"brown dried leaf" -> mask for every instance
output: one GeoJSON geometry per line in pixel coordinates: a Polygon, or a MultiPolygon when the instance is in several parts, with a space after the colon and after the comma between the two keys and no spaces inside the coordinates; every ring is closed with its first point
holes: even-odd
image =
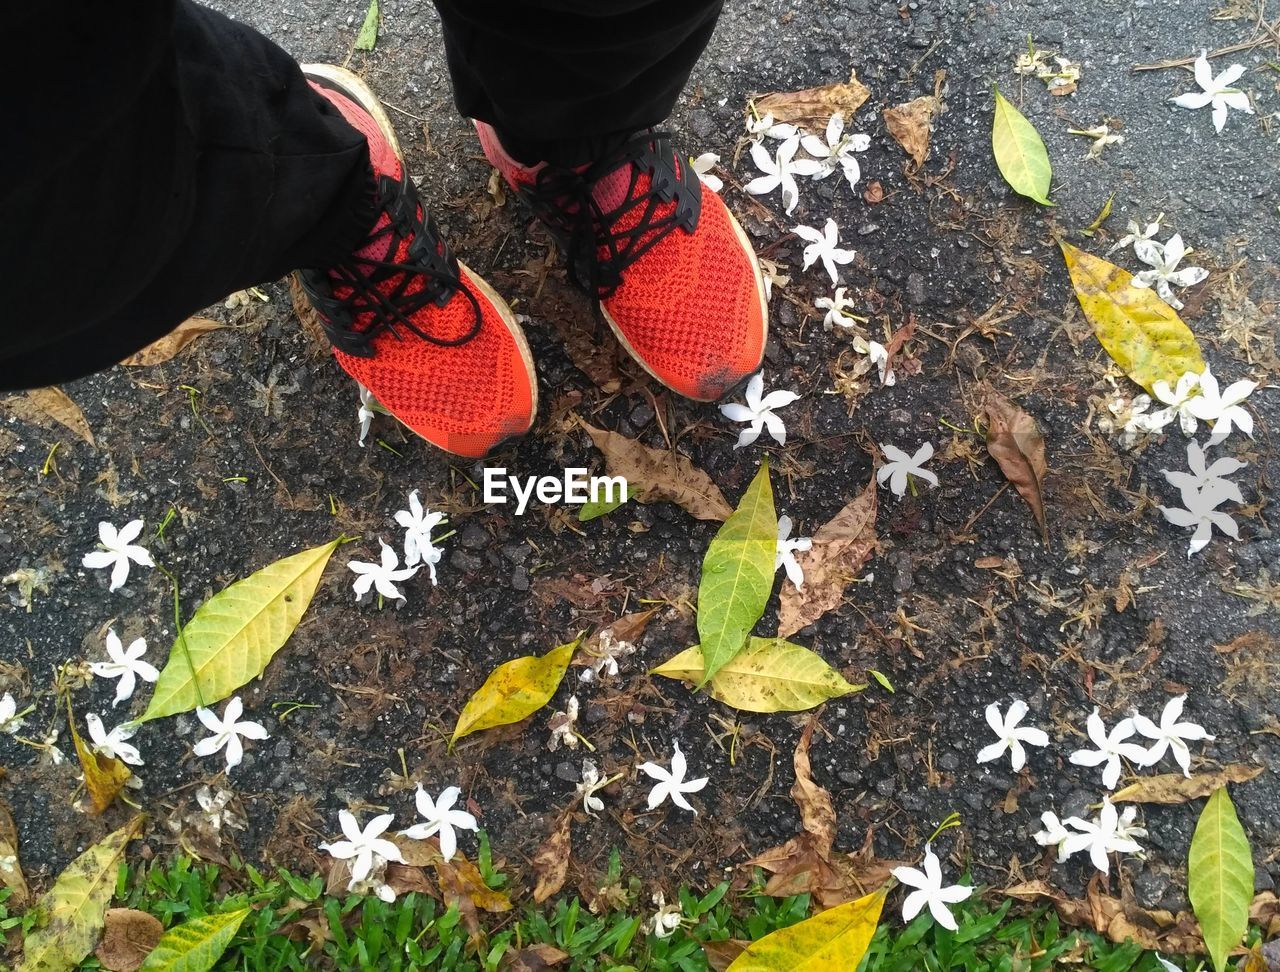
{"type": "Polygon", "coordinates": [[[173,358],[193,341],[202,335],[224,327],[218,321],[201,317],[192,317],[183,322],[175,329],[139,351],[122,360],[120,365],[144,367],[157,365],[173,358]]]}
{"type": "Polygon", "coordinates": [[[561,814],[550,835],[535,852],[531,861],[537,880],[533,895],[535,903],[540,904],[559,891],[565,884],[571,852],[571,815],[567,812],[561,814]]]}
{"type": "Polygon", "coordinates": [[[549,944],[539,943],[530,945],[513,952],[509,952],[504,956],[502,968],[508,972],[543,972],[560,964],[570,957],[567,953],[549,944]]]}
{"type": "Polygon", "coordinates": [[[885,192],[882,184],[878,181],[872,181],[868,185],[863,194],[865,202],[872,206],[881,203],[885,197],[885,192]]]}
{"type": "Polygon", "coordinates": [[[635,500],[644,503],[670,501],[680,506],[697,519],[725,521],[734,510],[710,477],[684,456],[676,452],[651,448],[618,433],[599,429],[580,419],[581,425],[604,456],[608,474],[625,477],[629,486],[635,490],[635,500]]]}
{"type": "Polygon", "coordinates": [[[1260,775],[1264,768],[1234,763],[1215,772],[1198,774],[1186,777],[1179,773],[1163,774],[1141,778],[1136,782],[1117,791],[1110,797],[1113,802],[1127,801],[1136,803],[1179,804],[1207,796],[1229,783],[1242,783],[1250,781],[1260,775]]]}
{"type": "Polygon", "coordinates": [[[833,846],[836,832],[836,816],[830,793],[812,780],[809,750],[814,729],[816,725],[816,718],[811,718],[803,731],[794,753],[793,762],[796,780],[790,792],[799,809],[804,830],[814,838],[816,848],[827,855],[833,846]]]}
{"type": "Polygon", "coordinates": [[[0,868],[0,886],[10,890],[9,907],[13,910],[22,910],[30,896],[18,855],[19,843],[17,827],[9,807],[0,799],[0,859],[12,858],[13,862],[8,868],[0,868]]]}
{"type": "Polygon", "coordinates": [[[1227,654],[1242,650],[1249,652],[1261,651],[1266,652],[1276,652],[1276,640],[1266,632],[1258,630],[1253,630],[1241,634],[1228,643],[1213,646],[1216,653],[1227,654]]]}
{"type": "Polygon", "coordinates": [[[1047,470],[1044,439],[1034,418],[993,390],[988,388],[983,408],[987,417],[986,443],[988,451],[1031,509],[1047,545],[1048,535],[1042,489],[1047,470]]]}
{"type": "Polygon", "coordinates": [[[465,900],[475,908],[494,913],[509,911],[513,907],[506,893],[489,888],[475,865],[459,852],[450,861],[444,862],[437,839],[419,840],[397,837],[392,840],[401,851],[406,864],[417,867],[431,866],[435,869],[446,904],[465,900]]]}
{"type": "Polygon", "coordinates": [[[114,972],[136,972],[156,945],[164,932],[163,924],[152,915],[139,910],[124,908],[111,908],[106,911],[102,938],[94,953],[104,968],[114,972]]]}
{"type": "Polygon", "coordinates": [[[864,489],[813,535],[813,544],[810,550],[797,554],[796,559],[804,573],[804,587],[798,590],[789,580],[784,581],[779,596],[779,637],[788,637],[841,604],[845,590],[868,560],[876,545],[875,522],[878,504],[874,475],[864,489]]]}
{"type": "Polygon", "coordinates": [[[934,121],[942,109],[942,101],[934,95],[926,95],[900,105],[883,109],[882,115],[889,133],[902,147],[918,167],[924,163],[929,153],[929,140],[934,121]]]}
{"type": "Polygon", "coordinates": [[[718,941],[705,941],[701,943],[703,951],[711,968],[715,972],[725,972],[736,958],[752,943],[748,940],[730,939],[718,941]]]}
{"type": "Polygon", "coordinates": [[[849,81],[790,92],[777,92],[766,94],[754,99],[755,108],[760,117],[771,114],[775,121],[793,123],[816,132],[824,130],[831,116],[838,112],[843,115],[847,127],[857,111],[870,95],[869,89],[858,80],[854,70],[849,81]]]}
{"type": "Polygon", "coordinates": [[[391,862],[386,865],[384,877],[384,882],[399,895],[415,892],[433,897],[437,897],[437,891],[428,881],[425,871],[420,867],[391,862]]]}
{"type": "Polygon", "coordinates": [[[86,745],[78,732],[68,703],[69,726],[73,744],[83,770],[85,787],[90,799],[94,814],[101,814],[112,804],[131,775],[129,768],[121,761],[100,754],[86,745]]]}
{"type": "Polygon", "coordinates": [[[96,440],[86,418],[77,404],[57,386],[29,390],[22,395],[12,396],[1,403],[15,416],[21,420],[46,427],[52,422],[63,426],[91,446],[96,448],[96,440]]]}

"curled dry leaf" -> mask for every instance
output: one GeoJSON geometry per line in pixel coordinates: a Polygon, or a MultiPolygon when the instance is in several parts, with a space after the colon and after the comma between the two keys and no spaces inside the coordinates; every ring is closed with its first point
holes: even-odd
{"type": "Polygon", "coordinates": [[[0,868],[0,888],[8,888],[11,893],[8,900],[10,909],[18,910],[24,908],[29,896],[29,891],[21,866],[19,856],[19,841],[17,827],[9,807],[0,799],[0,858],[7,859],[12,858],[12,865],[7,868],[0,868]]]}
{"type": "Polygon", "coordinates": [[[155,948],[164,932],[163,924],[152,915],[142,911],[126,908],[111,908],[106,911],[102,938],[94,953],[103,967],[111,972],[137,972],[146,958],[155,948]]]}
{"type": "Polygon", "coordinates": [[[929,153],[929,140],[934,122],[943,109],[941,99],[934,95],[925,95],[900,105],[883,109],[882,115],[889,134],[897,141],[918,167],[924,163],[929,153]]]}
{"type": "Polygon", "coordinates": [[[1255,778],[1263,772],[1263,767],[1233,764],[1215,772],[1195,774],[1187,778],[1180,773],[1163,774],[1140,778],[1136,782],[1117,791],[1111,795],[1112,802],[1123,802],[1166,804],[1179,804],[1205,797],[1229,783],[1245,783],[1255,778]]]}
{"type": "Polygon", "coordinates": [[[22,421],[47,427],[52,423],[63,426],[89,445],[96,448],[96,440],[87,420],[79,406],[64,392],[58,387],[47,387],[30,390],[21,395],[12,396],[3,400],[2,404],[16,417],[22,421]]]}
{"type": "Polygon", "coordinates": [[[748,940],[736,939],[729,939],[717,941],[703,941],[701,945],[709,966],[715,972],[726,972],[734,960],[752,943],[748,940]]]}
{"type": "Polygon", "coordinates": [[[803,830],[814,838],[816,848],[827,854],[833,846],[836,832],[836,816],[830,792],[813,781],[809,752],[813,733],[817,722],[816,718],[811,718],[805,726],[793,756],[795,782],[790,792],[799,809],[803,830]]]}
{"type": "Polygon", "coordinates": [[[993,390],[988,389],[983,407],[987,418],[986,443],[988,451],[996,461],[1008,481],[1012,483],[1029,507],[1040,527],[1044,541],[1048,544],[1048,534],[1043,499],[1043,482],[1047,472],[1044,439],[1034,418],[993,390]]]}
{"type": "Polygon", "coordinates": [[[223,325],[212,319],[200,317],[192,317],[183,322],[175,329],[139,351],[122,360],[120,365],[142,367],[153,366],[172,359],[192,342],[202,335],[221,328],[223,325]]]}
{"type": "Polygon", "coordinates": [[[643,503],[666,501],[676,503],[697,519],[723,521],[732,514],[733,509],[720,490],[705,472],[697,467],[686,457],[674,451],[651,448],[617,433],[597,428],[579,419],[581,425],[605,458],[608,475],[625,477],[629,486],[635,489],[634,499],[643,503]]]}
{"type": "Polygon", "coordinates": [[[506,972],[543,972],[558,966],[570,957],[568,953],[546,943],[536,943],[507,954],[504,958],[506,972]]]}
{"type": "Polygon", "coordinates": [[[859,81],[854,70],[849,81],[796,91],[769,93],[753,99],[758,116],[772,115],[776,122],[792,123],[816,132],[824,130],[832,115],[839,113],[843,114],[847,127],[856,112],[870,95],[869,89],[859,81]]]}
{"type": "Polygon", "coordinates": [[[547,839],[538,847],[531,860],[536,878],[536,885],[533,893],[534,901],[539,904],[558,892],[565,884],[571,853],[571,813],[565,812],[560,815],[547,839]]]}
{"type": "Polygon", "coordinates": [[[866,487],[831,519],[814,533],[811,549],[797,554],[796,559],[804,573],[804,587],[798,590],[787,580],[781,587],[778,612],[780,637],[787,637],[816,620],[842,602],[845,589],[854,580],[876,547],[875,521],[879,504],[873,475],[866,487]]]}

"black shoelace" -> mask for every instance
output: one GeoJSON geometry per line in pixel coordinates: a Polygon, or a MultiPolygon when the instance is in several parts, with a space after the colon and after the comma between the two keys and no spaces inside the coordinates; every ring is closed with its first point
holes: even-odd
{"type": "Polygon", "coordinates": [[[675,153],[668,133],[648,130],[635,134],[613,152],[580,171],[546,165],[538,172],[534,182],[520,190],[537,215],[546,223],[565,250],[570,281],[600,301],[611,296],[621,284],[623,272],[677,228],[693,233],[700,215],[701,187],[696,175],[675,153]],[[593,195],[598,184],[623,166],[629,168],[629,183],[621,204],[606,212],[593,195]],[[642,211],[633,225],[620,229],[618,223],[638,209],[642,211]],[[649,186],[641,191],[638,183],[646,173],[650,178],[649,186]],[[674,209],[660,217],[659,210],[674,202],[674,209]]]}
{"type": "Polygon", "coordinates": [[[387,255],[394,255],[402,241],[408,240],[408,263],[374,259],[356,254],[324,270],[303,270],[299,274],[304,289],[320,314],[325,332],[336,348],[356,357],[372,357],[371,339],[384,330],[403,341],[407,332],[437,346],[456,347],[474,338],[482,327],[482,310],[475,295],[461,284],[461,270],[432,219],[420,205],[412,183],[379,176],[378,197],[389,222],[369,236],[361,250],[376,250],[385,242],[387,255]],[[442,308],[459,292],[471,305],[474,323],[461,337],[446,339],[423,330],[411,317],[429,304],[442,308]],[[371,323],[357,331],[355,324],[365,314],[372,314],[371,323]],[[334,290],[344,286],[350,291],[336,298],[334,290]],[[415,279],[423,282],[417,290],[408,292],[415,279]]]}

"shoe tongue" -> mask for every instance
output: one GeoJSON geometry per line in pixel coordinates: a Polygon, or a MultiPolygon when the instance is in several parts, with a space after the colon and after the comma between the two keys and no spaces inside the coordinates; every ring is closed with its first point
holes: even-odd
{"type": "Polygon", "coordinates": [[[610,212],[619,208],[627,201],[627,195],[631,182],[631,165],[623,165],[597,182],[592,191],[592,195],[596,203],[604,212],[610,212]]]}

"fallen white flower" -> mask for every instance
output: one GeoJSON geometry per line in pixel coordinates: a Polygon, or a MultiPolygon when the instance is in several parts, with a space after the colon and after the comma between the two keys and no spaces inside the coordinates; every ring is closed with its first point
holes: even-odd
{"type": "Polygon", "coordinates": [[[1146,752],[1144,766],[1153,766],[1160,762],[1167,751],[1171,753],[1186,777],[1190,776],[1191,753],[1187,741],[1215,740],[1201,725],[1191,722],[1180,722],[1187,696],[1183,694],[1170,699],[1163,708],[1159,724],[1138,713],[1133,714],[1134,725],[1141,735],[1155,741],[1146,752]]]}
{"type": "Polygon", "coordinates": [[[1119,145],[1124,143],[1125,136],[1112,132],[1105,121],[1098,125],[1091,128],[1081,130],[1073,129],[1068,129],[1068,133],[1090,138],[1093,140],[1084,157],[1085,160],[1100,160],[1107,145],[1119,145]]]}
{"type": "Polygon", "coordinates": [[[888,480],[890,491],[899,497],[904,496],[908,487],[909,478],[913,477],[936,487],[939,483],[938,477],[932,472],[923,468],[924,464],[934,455],[934,448],[930,442],[925,442],[910,456],[902,450],[893,445],[881,443],[880,448],[889,461],[878,468],[876,475],[877,481],[881,486],[888,480]]]}
{"type": "Polygon", "coordinates": [[[1230,108],[1251,114],[1253,110],[1246,92],[1231,86],[1246,72],[1242,64],[1232,64],[1215,77],[1207,57],[1207,53],[1203,51],[1194,64],[1194,77],[1202,91],[1189,92],[1171,99],[1179,107],[1193,110],[1212,105],[1212,118],[1217,134],[1223,130],[1230,108]]]}
{"type": "Polygon", "coordinates": [[[116,759],[133,766],[140,766],[144,764],[138,749],[128,742],[136,733],[138,728],[137,724],[124,723],[107,732],[101,719],[97,714],[89,713],[85,717],[93,747],[101,755],[110,759],[116,759]]]}
{"type": "Polygon", "coordinates": [[[1118,444],[1125,449],[1132,449],[1140,435],[1159,433],[1175,418],[1175,411],[1169,408],[1148,412],[1153,403],[1147,394],[1139,394],[1130,400],[1120,395],[1106,403],[1112,419],[1099,422],[1099,427],[1108,432],[1119,428],[1118,444]]]}
{"type": "Polygon", "coordinates": [[[902,866],[894,868],[891,873],[901,883],[914,889],[903,901],[902,916],[904,922],[911,922],[927,905],[935,921],[944,928],[954,932],[959,928],[949,906],[965,901],[972,895],[974,889],[969,886],[943,886],[940,864],[930,845],[926,844],[923,870],[902,866]]]}
{"type": "Polygon", "coordinates": [[[150,683],[158,681],[159,671],[153,666],[141,659],[148,649],[145,639],[139,638],[132,642],[126,651],[114,629],[109,629],[105,641],[110,661],[90,663],[90,669],[96,677],[119,679],[112,707],[131,698],[138,678],[150,683]]]}
{"type": "Polygon", "coordinates": [[[19,731],[24,723],[24,719],[17,714],[17,702],[9,691],[0,698],[0,731],[7,734],[14,735],[19,731]]]}
{"type": "MultiPolygon", "coordinates": [[[[59,733],[57,728],[52,728],[41,742],[41,765],[46,765],[54,767],[61,765],[65,758],[60,748],[56,745],[59,733]]],[[[2,721],[0,721],[0,731],[4,731],[2,721]]]]}
{"type": "Polygon", "coordinates": [[[371,427],[371,424],[376,412],[373,406],[377,404],[372,392],[362,384],[357,382],[359,401],[357,416],[360,430],[358,444],[363,448],[366,444],[366,439],[371,427]]]}
{"type": "Polygon", "coordinates": [[[579,714],[579,703],[576,696],[570,696],[564,712],[555,712],[550,721],[551,734],[548,744],[548,750],[555,751],[561,744],[570,749],[576,749],[579,743],[579,739],[575,727],[579,714]]]}
{"type": "Polygon", "coordinates": [[[405,597],[395,585],[396,582],[407,580],[417,573],[418,567],[398,569],[399,558],[397,553],[383,541],[379,539],[381,547],[381,562],[377,564],[352,560],[346,565],[358,575],[353,583],[353,588],[357,601],[365,596],[373,586],[382,598],[404,601],[405,597]]]}
{"type": "Polygon", "coordinates": [[[818,309],[827,311],[824,320],[824,327],[830,330],[834,325],[847,328],[853,326],[853,320],[845,315],[845,311],[852,309],[856,306],[855,302],[845,296],[846,292],[846,287],[838,287],[831,298],[825,297],[819,298],[815,301],[815,305],[818,309]]]}
{"type": "Polygon", "coordinates": [[[1251,438],[1254,425],[1253,416],[1241,405],[1257,387],[1257,383],[1249,380],[1238,380],[1220,392],[1218,381],[1207,364],[1199,377],[1200,394],[1187,402],[1186,407],[1195,418],[1212,423],[1215,444],[1226,438],[1234,428],[1238,428],[1251,438]]]}
{"type": "Polygon", "coordinates": [[[821,180],[826,178],[838,169],[842,171],[851,188],[855,187],[861,176],[860,167],[854,153],[865,151],[870,147],[870,136],[863,134],[845,134],[843,114],[836,113],[831,116],[826,129],[825,139],[811,134],[801,137],[801,145],[813,160],[797,160],[791,168],[795,174],[821,180]]]}
{"type": "Polygon", "coordinates": [[[886,346],[878,342],[857,337],[854,342],[854,350],[867,355],[871,363],[877,367],[878,375],[882,385],[888,387],[896,384],[896,375],[890,366],[889,352],[886,346]]]}
{"type": "Polygon", "coordinates": [[[746,120],[746,129],[749,136],[758,139],[766,137],[778,140],[787,140],[797,135],[799,130],[793,124],[776,122],[771,114],[767,114],[762,117],[757,117],[752,113],[746,120]]]}
{"type": "Polygon", "coordinates": [[[667,905],[663,894],[660,890],[654,893],[652,900],[657,910],[644,924],[644,930],[661,939],[669,937],[680,925],[682,921],[682,909],[678,903],[667,905]]]}
{"type": "MultiPolygon", "coordinates": [[[[1147,837],[1149,832],[1143,827],[1135,825],[1137,811],[1137,807],[1133,805],[1127,805],[1121,813],[1115,832],[1119,839],[1134,840],[1147,837]]],[[[1145,857],[1145,852],[1140,849],[1134,854],[1139,857],[1145,857]]]]}
{"type": "Polygon", "coordinates": [[[1070,831],[1066,830],[1064,826],[1055,813],[1051,811],[1046,811],[1041,814],[1041,820],[1045,828],[1032,836],[1038,845],[1047,847],[1051,846],[1056,849],[1059,860],[1062,859],[1063,845],[1070,835],[1070,831]]]}
{"type": "Polygon", "coordinates": [[[1185,306],[1172,291],[1173,286],[1183,288],[1202,283],[1208,276],[1208,271],[1201,267],[1177,268],[1182,259],[1192,251],[1186,248],[1180,234],[1174,234],[1164,245],[1152,240],[1142,240],[1135,242],[1135,252],[1139,260],[1147,264],[1151,269],[1141,271],[1132,277],[1132,285],[1139,288],[1149,288],[1154,287],[1159,297],[1177,311],[1185,306]]]}
{"type": "Polygon", "coordinates": [[[423,508],[416,489],[408,494],[408,509],[397,511],[394,515],[395,522],[405,530],[404,542],[405,568],[412,567],[421,563],[427,565],[432,585],[437,583],[436,566],[442,558],[443,552],[433,545],[431,536],[433,529],[445,522],[446,514],[423,508]]]}
{"type": "Polygon", "coordinates": [[[690,160],[690,167],[703,185],[715,192],[720,193],[723,188],[723,181],[711,171],[719,164],[720,158],[716,153],[705,153],[690,160]]]}
{"type": "Polygon", "coordinates": [[[1181,489],[1180,494],[1185,508],[1159,506],[1159,508],[1167,521],[1179,527],[1195,528],[1188,546],[1188,558],[1205,547],[1211,539],[1213,527],[1234,539],[1239,539],[1238,526],[1228,513],[1215,509],[1230,498],[1218,487],[1210,485],[1198,490],[1181,489]]]}
{"type": "Polygon", "coordinates": [[[775,572],[780,568],[785,568],[787,577],[798,590],[802,588],[804,580],[803,570],[794,556],[795,552],[803,552],[812,549],[812,539],[808,537],[791,538],[790,534],[793,524],[789,515],[783,515],[778,518],[777,543],[775,562],[775,572]]]}
{"type": "Polygon", "coordinates": [[[92,569],[112,568],[109,591],[114,592],[124,584],[128,577],[131,562],[148,567],[155,567],[154,562],[149,552],[141,546],[133,543],[143,528],[143,519],[132,520],[118,531],[111,523],[104,521],[99,523],[100,550],[91,551],[83,556],[82,565],[92,569]]]}
{"type": "Polygon", "coordinates": [[[457,849],[456,830],[478,831],[478,823],[474,815],[464,810],[453,808],[461,792],[457,786],[446,787],[435,802],[419,783],[415,799],[418,812],[426,820],[401,832],[403,836],[419,840],[438,835],[442,857],[446,862],[452,859],[457,849]]]}
{"type": "Polygon", "coordinates": [[[636,645],[630,641],[616,639],[608,628],[600,631],[595,648],[587,653],[593,659],[588,667],[584,668],[580,676],[581,681],[589,682],[606,674],[615,678],[619,673],[619,664],[620,660],[637,651],[636,645]]]}
{"type": "Polygon", "coordinates": [[[674,749],[670,771],[650,761],[639,764],[638,769],[659,782],[652,787],[648,797],[648,809],[653,810],[669,798],[674,805],[697,814],[697,810],[685,799],[684,794],[701,791],[708,782],[708,778],[702,778],[686,781],[687,764],[678,742],[674,741],[673,745],[674,749]]]}
{"type": "Polygon", "coordinates": [[[839,283],[836,264],[850,264],[855,256],[855,251],[838,248],[839,236],[839,229],[834,219],[828,218],[823,231],[804,225],[794,227],[793,232],[810,245],[804,247],[802,270],[806,270],[817,261],[828,271],[833,287],[839,283]]]}
{"type": "Polygon", "coordinates": [[[754,195],[764,195],[780,187],[785,213],[790,214],[798,203],[798,190],[793,171],[793,159],[799,144],[799,138],[794,136],[784,141],[772,157],[761,142],[752,144],[751,153],[753,161],[763,174],[749,182],[742,188],[748,193],[754,195]]]}
{"type": "Polygon", "coordinates": [[[755,442],[763,428],[767,428],[771,437],[780,445],[786,445],[786,429],[783,420],[773,412],[798,400],[800,396],[796,393],[784,390],[776,390],[764,396],[763,373],[758,371],[749,381],[744,394],[746,404],[726,403],[720,406],[721,413],[731,421],[749,424],[740,433],[734,449],[742,448],[755,442]]]}
{"type": "MultiPolygon", "coordinates": [[[[403,857],[398,847],[392,842],[381,837],[394,820],[393,814],[385,814],[374,817],[362,831],[354,815],[343,809],[339,814],[340,825],[346,840],[320,844],[319,849],[325,851],[336,860],[350,860],[351,879],[347,890],[353,890],[368,879],[375,870],[381,870],[388,861],[403,863],[403,857]]],[[[378,895],[388,901],[379,887],[378,895]]],[[[392,893],[390,900],[395,900],[392,893]]]]}
{"type": "Polygon", "coordinates": [[[1049,737],[1043,730],[1033,727],[1023,727],[1018,725],[1030,710],[1023,700],[1013,700],[1004,716],[1000,711],[998,704],[993,702],[986,707],[985,714],[986,721],[998,738],[997,742],[984,747],[977,755],[977,763],[981,764],[1000,758],[1007,750],[1011,756],[1011,767],[1014,772],[1019,772],[1025,764],[1026,758],[1024,744],[1039,747],[1049,746],[1049,737]]]}
{"type": "Polygon", "coordinates": [[[1122,237],[1107,251],[1107,255],[1131,245],[1136,245],[1137,242],[1151,240],[1161,231],[1164,213],[1160,213],[1153,221],[1142,226],[1135,220],[1128,220],[1128,234],[1122,237]]]}
{"type": "Polygon", "coordinates": [[[1072,764],[1088,767],[1103,765],[1103,785],[1108,791],[1115,790],[1121,771],[1121,758],[1127,759],[1139,766],[1143,765],[1147,752],[1143,746],[1124,742],[1137,731],[1132,719],[1123,719],[1108,733],[1096,706],[1086,721],[1088,734],[1096,749],[1079,749],[1070,755],[1069,760],[1072,764]]]}
{"type": "Polygon", "coordinates": [[[1224,477],[1231,475],[1246,467],[1246,463],[1231,457],[1222,457],[1207,465],[1203,448],[1194,439],[1189,441],[1186,449],[1189,472],[1161,470],[1167,481],[1180,490],[1199,490],[1210,487],[1226,499],[1243,504],[1244,498],[1238,485],[1224,477]]]}
{"type": "Polygon", "coordinates": [[[1162,427],[1177,417],[1184,435],[1193,435],[1198,427],[1198,421],[1190,406],[1190,402],[1199,395],[1201,374],[1189,371],[1180,376],[1174,388],[1166,380],[1160,379],[1153,383],[1152,390],[1156,398],[1167,407],[1151,415],[1152,422],[1160,422],[1162,427]]]}
{"type": "Polygon", "coordinates": [[[234,696],[227,702],[221,719],[210,708],[198,707],[195,711],[200,721],[213,735],[199,741],[193,748],[194,755],[201,757],[212,755],[225,747],[226,769],[228,773],[242,762],[243,754],[243,745],[239,737],[255,740],[263,740],[270,737],[265,727],[252,720],[240,720],[243,713],[243,703],[239,696],[234,696]]]}
{"type": "Polygon", "coordinates": [[[591,816],[604,809],[603,800],[594,794],[607,786],[612,780],[602,779],[594,762],[584,758],[581,771],[582,781],[576,785],[576,796],[582,799],[584,811],[587,815],[591,816]]]}
{"type": "Polygon", "coordinates": [[[1099,816],[1093,821],[1088,821],[1075,816],[1066,819],[1065,824],[1078,831],[1068,836],[1064,843],[1061,858],[1066,859],[1078,852],[1087,850],[1096,869],[1104,873],[1109,873],[1109,854],[1118,852],[1141,854],[1143,849],[1133,839],[1121,835],[1118,812],[1108,798],[1104,797],[1099,816]]]}

